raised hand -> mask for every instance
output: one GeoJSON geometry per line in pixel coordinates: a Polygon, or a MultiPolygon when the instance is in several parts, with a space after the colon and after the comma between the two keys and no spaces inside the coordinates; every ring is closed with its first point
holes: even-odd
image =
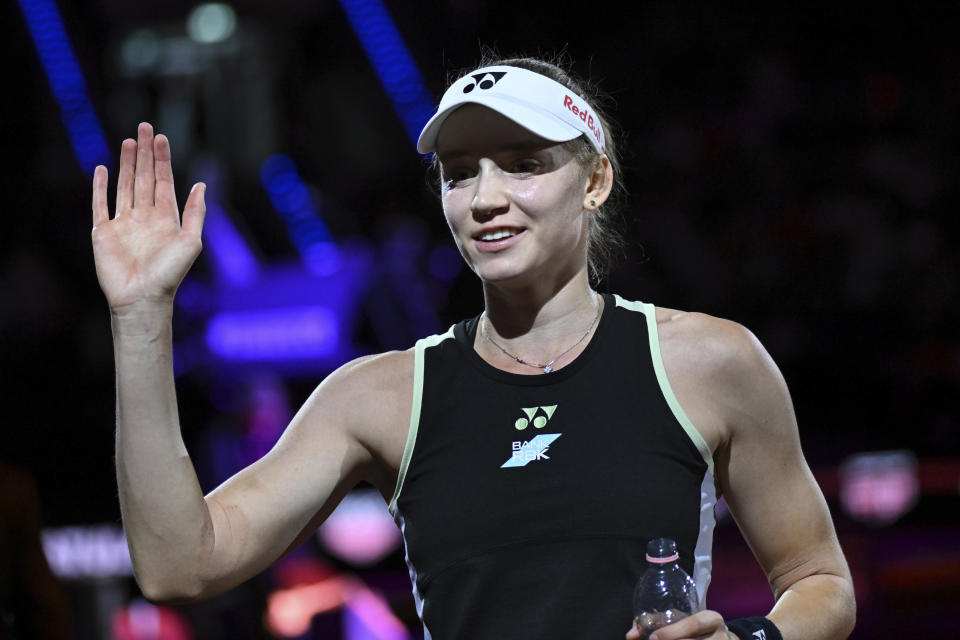
{"type": "Polygon", "coordinates": [[[175,195],[169,142],[163,134],[154,137],[152,125],[142,122],[138,128],[138,140],[124,139],[121,152],[115,216],[110,218],[107,201],[107,170],[103,165],[96,168],[93,180],[93,220],[92,241],[98,279],[112,312],[122,313],[142,307],[169,308],[177,288],[201,250],[201,234],[205,212],[203,182],[193,186],[184,208],[182,226],[175,195]]]}

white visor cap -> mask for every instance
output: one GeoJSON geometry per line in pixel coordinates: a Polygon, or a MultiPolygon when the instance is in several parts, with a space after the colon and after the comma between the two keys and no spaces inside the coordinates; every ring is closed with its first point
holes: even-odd
{"type": "Polygon", "coordinates": [[[438,134],[444,122],[458,107],[468,103],[480,104],[494,110],[537,135],[550,141],[561,142],[572,140],[584,133],[599,153],[605,153],[604,132],[598,116],[584,99],[560,83],[530,70],[509,66],[490,66],[473,71],[454,82],[444,94],[436,112],[422,130],[417,145],[418,153],[435,152],[438,134]]]}

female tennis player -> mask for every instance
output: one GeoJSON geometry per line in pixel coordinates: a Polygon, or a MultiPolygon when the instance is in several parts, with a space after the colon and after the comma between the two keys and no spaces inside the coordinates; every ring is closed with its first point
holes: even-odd
{"type": "Polygon", "coordinates": [[[181,436],[171,359],[173,302],[177,287],[201,250],[205,186],[195,184],[180,216],[175,198],[169,141],[145,123],[122,146],[114,217],[108,212],[106,168],[97,167],[93,187],[93,243],[98,277],[111,311],[117,378],[117,473],[122,514],[138,583],[151,601],[191,601],[222,592],[252,577],[310,536],[350,488],[365,480],[378,488],[402,532],[415,601],[426,638],[641,638],[632,624],[631,597],[651,537],[676,539],[681,565],[695,578],[702,610],[654,633],[653,639],[842,639],[852,631],[855,607],[851,579],[824,500],[802,455],[791,399],[781,373],[757,339],[738,323],[598,292],[592,286],[611,245],[609,201],[619,179],[613,133],[588,88],[554,64],[523,58],[490,62],[452,82],[418,141],[420,153],[435,153],[444,215],[464,260],[483,283],[483,312],[405,350],[364,357],[344,365],[319,384],[269,453],[204,497],[181,436]],[[707,607],[715,501],[722,494],[770,582],[776,606],[749,619],[727,620],[707,607]]]}

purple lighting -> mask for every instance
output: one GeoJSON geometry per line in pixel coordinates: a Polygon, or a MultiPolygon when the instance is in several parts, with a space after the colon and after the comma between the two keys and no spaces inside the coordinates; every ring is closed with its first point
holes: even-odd
{"type": "Polygon", "coordinates": [[[336,314],[327,308],[319,306],[223,312],[213,317],[207,327],[206,340],[210,352],[227,359],[237,361],[254,361],[272,359],[302,359],[328,356],[336,350],[339,342],[339,323],[336,314]]]}
{"type": "Polygon", "coordinates": [[[461,256],[457,250],[448,246],[438,246],[431,251],[429,255],[429,270],[432,276],[440,280],[449,281],[455,279],[460,273],[462,269],[463,263],[461,256]]]}
{"type": "Polygon", "coordinates": [[[840,470],[840,500],[852,517],[877,525],[888,525],[902,516],[916,504],[919,496],[918,464],[915,455],[909,451],[857,453],[842,464],[840,470]]]}
{"type": "Polygon", "coordinates": [[[395,617],[389,607],[382,598],[367,589],[360,589],[346,602],[343,621],[344,638],[348,640],[409,640],[410,636],[403,624],[395,617]]]}
{"type": "Polygon", "coordinates": [[[127,543],[123,530],[119,526],[108,524],[87,526],[75,526],[50,529],[45,529],[42,533],[42,542],[44,553],[51,568],[59,577],[66,579],[99,578],[132,575],[132,566],[127,543]]]}
{"type": "Polygon", "coordinates": [[[382,498],[377,491],[358,489],[348,494],[318,530],[319,538],[330,552],[356,566],[368,566],[381,560],[399,546],[401,539],[400,531],[384,507],[382,498]]]}
{"type": "Polygon", "coordinates": [[[351,339],[362,299],[369,286],[372,263],[369,250],[355,242],[338,249],[338,269],[329,275],[320,275],[304,268],[303,262],[258,265],[257,277],[244,286],[233,286],[225,276],[212,286],[205,286],[194,279],[185,280],[180,303],[181,309],[196,321],[206,319],[202,328],[194,321],[196,332],[180,340],[175,348],[174,361],[178,375],[199,366],[255,368],[266,366],[285,375],[313,375],[330,371],[363,352],[351,339]]]}
{"type": "Polygon", "coordinates": [[[231,286],[240,287],[253,283],[259,275],[259,265],[256,258],[250,248],[227,214],[215,200],[208,196],[205,222],[203,232],[205,249],[218,275],[224,278],[231,286]]]}

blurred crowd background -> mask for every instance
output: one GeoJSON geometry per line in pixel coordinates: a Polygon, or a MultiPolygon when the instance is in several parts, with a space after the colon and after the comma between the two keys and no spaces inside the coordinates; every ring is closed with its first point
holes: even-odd
{"type": "MultiPolygon", "coordinates": [[[[140,598],[125,555],[113,465],[114,380],[109,314],[96,281],[90,244],[90,178],[97,162],[109,165],[113,182],[121,141],[147,120],[171,139],[180,202],[196,179],[210,184],[205,248],[180,292],[175,323],[176,369],[183,431],[206,491],[267,451],[306,396],[334,367],[359,354],[400,348],[482,310],[479,283],[461,264],[442,217],[434,184],[412,141],[452,75],[476,63],[484,46],[508,55],[561,53],[608,94],[624,155],[623,229],[629,246],[601,288],[634,299],[731,318],[751,328],[779,363],[792,392],[807,457],[826,494],[855,579],[860,612],[855,638],[957,638],[950,611],[960,597],[960,339],[958,335],[958,179],[960,175],[960,9],[955,5],[791,8],[566,2],[291,0],[202,5],[181,0],[22,1],[4,4],[3,191],[7,222],[0,237],[0,366],[5,419],[0,455],[0,607],[5,607],[0,638],[421,638],[397,533],[380,498],[361,486],[316,537],[264,575],[207,604],[155,608],[140,598]]],[[[773,603],[764,579],[729,517],[721,515],[715,543],[715,573],[708,604],[728,615],[760,615],[773,603]]]]}

